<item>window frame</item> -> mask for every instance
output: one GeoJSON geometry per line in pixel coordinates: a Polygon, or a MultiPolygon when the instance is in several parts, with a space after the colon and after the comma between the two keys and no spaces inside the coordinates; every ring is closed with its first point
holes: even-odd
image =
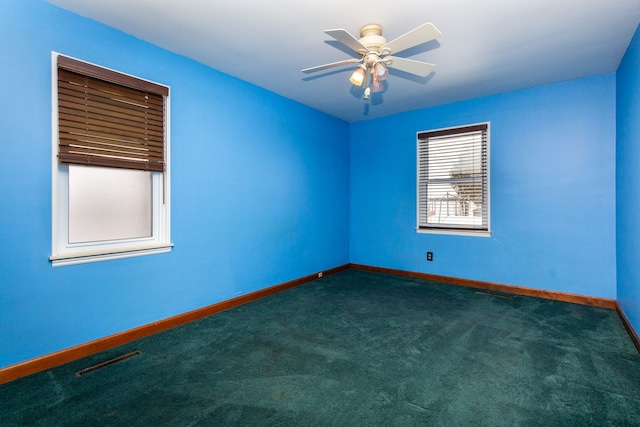
{"type": "Polygon", "coordinates": [[[422,234],[435,234],[454,235],[484,237],[491,237],[491,224],[490,187],[490,122],[481,122],[465,125],[448,127],[416,132],[416,232],[422,234]],[[420,165],[421,160],[420,155],[421,142],[426,140],[419,135],[434,133],[445,133],[455,131],[460,134],[469,133],[473,128],[486,127],[486,144],[485,148],[486,164],[486,172],[484,193],[486,194],[486,229],[477,229],[461,227],[443,227],[438,225],[430,226],[420,225],[422,199],[421,198],[420,186],[421,182],[420,165]]]}
{"type": "Polygon", "coordinates": [[[161,253],[170,252],[173,246],[170,236],[170,96],[168,87],[163,85],[73,58],[56,52],[52,52],[52,216],[52,254],[49,258],[53,267],[124,258],[161,253]],[[80,243],[68,243],[69,216],[68,206],[69,188],[69,164],[59,163],[58,72],[58,57],[71,59],[112,73],[161,86],[167,89],[164,99],[165,128],[164,135],[164,172],[150,172],[152,183],[152,224],[151,237],[144,237],[80,243]]]}

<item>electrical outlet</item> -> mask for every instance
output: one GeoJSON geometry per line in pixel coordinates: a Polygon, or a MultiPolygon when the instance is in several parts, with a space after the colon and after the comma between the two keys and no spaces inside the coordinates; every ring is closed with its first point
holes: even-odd
{"type": "Polygon", "coordinates": [[[433,261],[433,252],[427,252],[426,256],[426,260],[429,261],[433,261]]]}

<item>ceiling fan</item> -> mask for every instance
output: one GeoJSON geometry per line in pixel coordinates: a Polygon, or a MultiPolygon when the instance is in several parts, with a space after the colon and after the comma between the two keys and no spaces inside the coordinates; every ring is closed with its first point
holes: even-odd
{"type": "Polygon", "coordinates": [[[371,92],[381,92],[384,88],[382,81],[388,77],[388,68],[392,68],[422,77],[428,76],[436,68],[434,64],[404,58],[391,55],[438,38],[442,33],[431,23],[426,23],[389,42],[382,36],[382,27],[378,24],[370,24],[363,26],[360,30],[360,39],[356,38],[344,29],[325,30],[325,33],[352,49],[359,57],[308,68],[302,70],[303,73],[311,73],[339,66],[362,62],[350,77],[350,82],[357,86],[365,86],[364,99],[368,99],[371,92]]]}

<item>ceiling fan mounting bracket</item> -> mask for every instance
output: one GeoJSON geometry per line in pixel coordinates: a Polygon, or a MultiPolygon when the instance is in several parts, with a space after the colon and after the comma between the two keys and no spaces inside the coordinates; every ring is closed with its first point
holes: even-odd
{"type": "Polygon", "coordinates": [[[382,26],[378,24],[368,24],[360,28],[360,37],[373,36],[380,36],[382,33],[382,26]]]}

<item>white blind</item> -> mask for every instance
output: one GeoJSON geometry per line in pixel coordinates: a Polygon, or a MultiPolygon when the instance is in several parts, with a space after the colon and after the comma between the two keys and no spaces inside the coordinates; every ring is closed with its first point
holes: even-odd
{"type": "Polygon", "coordinates": [[[433,228],[475,230],[488,230],[488,200],[487,124],[418,133],[418,228],[429,229],[433,228]]]}

